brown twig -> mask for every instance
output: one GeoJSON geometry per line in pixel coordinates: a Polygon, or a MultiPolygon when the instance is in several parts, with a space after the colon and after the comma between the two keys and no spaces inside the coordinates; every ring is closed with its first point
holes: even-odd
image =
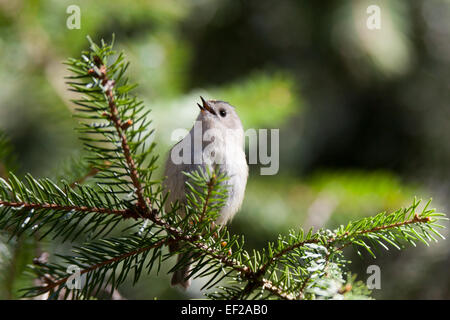
{"type": "Polygon", "coordinates": [[[56,204],[52,204],[42,203],[44,204],[36,203],[16,202],[12,202],[0,200],[0,205],[7,207],[19,208],[34,209],[47,209],[65,211],[69,212],[73,210],[80,212],[93,213],[110,214],[122,216],[124,218],[132,218],[137,219],[142,217],[141,214],[131,209],[121,209],[121,210],[105,208],[92,207],[80,206],[67,206],[56,204]]]}
{"type": "Polygon", "coordinates": [[[271,281],[264,278],[255,280],[255,278],[251,279],[253,280],[247,282],[247,284],[242,291],[242,292],[237,295],[233,296],[230,300],[234,300],[241,299],[245,298],[246,295],[251,293],[254,289],[260,287],[283,299],[288,300],[294,300],[295,298],[293,295],[285,292],[280,288],[274,285],[271,281]]]}
{"type": "MultiPolygon", "coordinates": [[[[426,217],[420,218],[416,213],[413,218],[402,222],[398,222],[393,224],[381,226],[366,230],[363,230],[355,233],[354,236],[360,235],[368,233],[372,233],[388,229],[390,229],[407,225],[417,223],[426,223],[432,220],[431,219],[430,217],[426,217]]],[[[345,248],[353,243],[353,242],[350,241],[346,243],[339,247],[335,248],[336,251],[341,251],[345,248]]],[[[348,236],[348,234],[347,234],[342,237],[344,238],[348,236]]]]}
{"type": "MultiPolygon", "coordinates": [[[[174,227],[158,217],[156,210],[151,209],[149,199],[144,197],[143,190],[136,165],[132,156],[127,137],[124,132],[133,124],[129,120],[124,122],[119,116],[118,108],[115,101],[114,87],[116,83],[108,78],[106,66],[98,58],[96,62],[100,72],[90,74],[101,79],[109,109],[108,117],[114,125],[120,140],[123,154],[127,164],[129,176],[135,189],[135,193],[137,197],[137,211],[128,210],[112,210],[104,208],[71,207],[52,204],[41,205],[25,203],[7,203],[11,206],[34,208],[45,208],[59,210],[73,210],[91,212],[119,214],[125,217],[145,217],[162,227],[173,237],[169,239],[164,239],[153,245],[138,249],[110,259],[82,270],[81,274],[88,273],[104,266],[161,246],[166,245],[169,241],[178,242],[188,242],[205,254],[219,261],[225,266],[229,267],[242,275],[248,282],[243,291],[241,296],[253,291],[255,287],[260,287],[284,299],[294,299],[294,297],[263,277],[270,265],[288,252],[309,243],[317,243],[321,241],[316,238],[298,242],[282,250],[276,254],[256,271],[251,270],[237,261],[199,241],[197,235],[189,235],[174,227]]],[[[420,218],[416,215],[413,219],[406,221],[361,231],[353,235],[358,235],[393,228],[412,223],[427,222],[429,218],[420,218]]],[[[200,220],[204,218],[215,181],[209,181],[206,200],[201,213],[200,220]]],[[[46,286],[45,290],[49,291],[65,282],[70,277],[65,277],[46,286]]],[[[302,285],[299,294],[300,298],[310,278],[306,278],[302,285]]],[[[326,245],[329,247],[340,239],[331,238],[326,245]]],[[[97,174],[97,170],[93,169],[89,174],[97,174]]]]}
{"type": "Polygon", "coordinates": [[[363,230],[355,234],[362,234],[375,232],[383,230],[402,226],[417,223],[426,223],[432,220],[431,219],[430,217],[426,217],[420,218],[416,213],[413,218],[409,220],[388,225],[377,227],[367,230],[363,230]]]}
{"type": "Polygon", "coordinates": [[[272,282],[268,280],[264,279],[263,279],[259,282],[262,284],[261,287],[266,290],[267,290],[276,295],[286,300],[294,300],[295,298],[293,295],[285,292],[280,288],[272,284],[272,282]]]}
{"type": "Polygon", "coordinates": [[[101,65],[98,65],[100,73],[95,72],[90,74],[102,80],[102,83],[110,110],[109,118],[113,123],[121,141],[121,144],[124,156],[127,163],[130,178],[135,189],[135,193],[138,199],[138,206],[142,209],[149,209],[150,202],[148,198],[144,200],[143,189],[139,179],[139,175],[133,158],[130,149],[126,135],[124,133],[128,127],[124,125],[118,115],[118,109],[115,101],[114,90],[115,82],[107,77],[107,67],[103,64],[101,64],[100,58],[96,57],[96,62],[101,65]]]}
{"type": "MultiPolygon", "coordinates": [[[[116,257],[109,259],[97,264],[91,266],[80,271],[80,275],[82,275],[100,268],[109,264],[115,263],[124,260],[129,257],[140,254],[149,250],[160,247],[164,245],[173,240],[169,239],[163,239],[151,245],[131,251],[116,257]]],[[[61,285],[66,283],[71,276],[66,276],[68,277],[61,278],[55,281],[48,282],[47,286],[41,288],[42,294],[52,290],[56,288],[61,285]]]]}
{"type": "MultiPolygon", "coordinates": [[[[319,239],[312,239],[308,240],[299,242],[287,247],[281,251],[276,254],[264,264],[255,273],[253,278],[249,278],[250,280],[254,284],[261,280],[257,280],[264,275],[270,265],[275,262],[281,257],[288,252],[295,249],[303,246],[309,243],[319,243],[319,239]]],[[[405,221],[377,227],[371,229],[365,230],[360,231],[353,234],[353,236],[356,236],[368,233],[372,233],[416,223],[428,223],[431,219],[430,217],[426,217],[420,218],[416,213],[413,218],[405,221]]],[[[329,239],[327,243],[327,248],[329,249],[335,243],[341,240],[349,235],[345,233],[342,237],[329,239]]],[[[303,283],[301,287],[297,296],[301,299],[306,286],[310,279],[310,276],[308,276],[303,283]]],[[[250,284],[250,283],[243,289],[242,295],[247,292],[252,290],[255,286],[250,284]]],[[[334,249],[336,251],[341,251],[353,242],[348,242],[343,245],[334,249]]],[[[331,253],[329,252],[326,258],[326,263],[328,264],[331,253]]]]}

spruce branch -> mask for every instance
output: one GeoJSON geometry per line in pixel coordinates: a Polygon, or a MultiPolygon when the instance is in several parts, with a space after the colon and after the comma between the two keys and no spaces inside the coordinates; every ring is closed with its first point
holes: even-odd
{"type": "Polygon", "coordinates": [[[4,201],[0,201],[0,206],[3,206],[13,208],[18,208],[26,210],[45,209],[49,209],[57,211],[64,211],[68,212],[73,211],[89,213],[103,213],[122,216],[126,219],[131,217],[136,218],[141,217],[129,209],[122,210],[118,210],[106,208],[93,207],[79,206],[67,206],[55,204],[41,203],[12,202],[4,201]]]}
{"type": "Polygon", "coordinates": [[[112,50],[112,46],[104,43],[99,47],[89,39],[91,44],[90,51],[83,52],[82,59],[68,59],[69,69],[76,75],[68,77],[71,90],[83,95],[82,98],[72,101],[78,106],[76,116],[82,121],[79,130],[83,135],[81,138],[87,151],[93,155],[86,157],[94,168],[101,169],[95,178],[100,184],[114,188],[115,193],[122,193],[129,197],[133,194],[141,211],[145,208],[150,209],[151,188],[156,182],[151,180],[151,174],[158,156],[150,156],[155,145],[146,146],[147,139],[154,133],[149,128],[150,121],[146,117],[150,111],[146,111],[142,101],[138,100],[128,92],[136,86],[129,83],[124,76],[129,64],[124,61],[123,53],[117,54],[112,50]],[[106,160],[109,164],[107,168],[101,166],[106,160]],[[114,61],[109,62],[112,56],[114,61]]]}
{"type": "MultiPolygon", "coordinates": [[[[109,287],[112,293],[125,279],[124,274],[133,268],[135,274],[134,282],[137,282],[146,262],[147,262],[146,270],[149,272],[155,262],[159,261],[160,251],[155,251],[149,262],[146,259],[150,251],[161,247],[168,244],[171,240],[166,238],[161,238],[157,236],[151,237],[146,239],[142,239],[137,236],[116,238],[89,243],[82,247],[75,248],[74,252],[78,254],[78,257],[66,256],[58,256],[64,259],[67,265],[76,266],[80,268],[79,273],[85,276],[89,284],[84,286],[82,290],[74,290],[72,298],[76,299],[86,297],[97,294],[99,290],[109,287]],[[112,269],[110,274],[105,274],[112,269]],[[96,292],[92,292],[95,287],[96,292]]],[[[44,294],[49,292],[52,296],[59,296],[61,292],[65,290],[66,285],[72,275],[67,275],[67,271],[63,264],[35,263],[31,270],[39,277],[47,279],[45,285],[39,287],[35,287],[24,289],[26,298],[44,294]],[[53,275],[51,278],[46,275],[53,275]]],[[[66,295],[70,292],[66,290],[66,295]]]]}
{"type": "Polygon", "coordinates": [[[97,230],[102,232],[114,226],[123,219],[133,218],[137,219],[143,216],[129,203],[120,199],[112,193],[104,194],[101,198],[95,189],[87,186],[79,186],[74,190],[65,182],[61,187],[48,179],[36,179],[29,175],[25,177],[26,182],[20,181],[12,172],[7,180],[0,178],[0,228],[10,231],[11,236],[20,235],[26,232],[34,235],[39,229],[44,229],[41,239],[52,233],[54,239],[59,235],[63,236],[63,241],[72,236],[72,241],[80,236],[81,232],[95,234],[97,230]]]}
{"type": "Polygon", "coordinates": [[[334,245],[338,245],[337,249],[341,250],[346,247],[353,244],[364,248],[373,256],[375,256],[371,249],[370,242],[385,248],[390,245],[398,249],[403,248],[407,242],[415,247],[418,240],[428,246],[430,241],[437,242],[437,238],[445,239],[437,230],[445,227],[439,223],[447,219],[443,213],[438,213],[433,209],[429,209],[430,199],[419,214],[417,211],[421,201],[414,200],[413,204],[409,207],[400,209],[390,214],[385,213],[381,213],[373,217],[365,218],[355,222],[350,222],[346,227],[342,226],[334,231],[336,235],[332,242],[334,245]]]}
{"type": "MultiPolygon", "coordinates": [[[[118,108],[115,101],[115,81],[108,78],[107,71],[108,73],[107,67],[98,56],[94,56],[94,60],[97,64],[96,72],[90,72],[95,77],[101,81],[101,86],[107,99],[108,105],[110,109],[108,113],[102,114],[110,119],[113,123],[121,142],[122,149],[126,160],[130,177],[135,188],[135,192],[138,198],[138,207],[145,208],[149,203],[149,199],[144,200],[144,198],[141,184],[134,160],[131,155],[130,149],[126,135],[124,133],[133,122],[130,118],[126,122],[122,123],[122,119],[119,118],[118,108]]],[[[91,68],[88,72],[92,70],[91,68]]]]}
{"type": "MultiPolygon", "coordinates": [[[[51,234],[54,238],[61,236],[63,241],[87,234],[89,240],[74,248],[73,254],[57,256],[58,261],[37,263],[31,267],[34,274],[45,283],[25,290],[25,296],[29,297],[48,293],[50,298],[88,299],[104,289],[115,290],[131,275],[134,285],[144,272],[149,272],[180,252],[193,259],[193,266],[189,278],[208,277],[203,289],[211,299],[300,299],[331,298],[347,295],[354,290],[365,291],[350,278],[345,279],[343,249],[349,246],[363,248],[373,255],[373,248],[380,246],[386,248],[390,245],[400,249],[407,243],[414,245],[418,241],[428,243],[442,237],[437,230],[444,215],[428,209],[429,202],[419,214],[419,202],[415,200],[411,207],[358,220],[332,230],[291,230],[261,250],[255,250],[251,253],[244,249],[245,242],[242,236],[230,234],[226,227],[217,227],[214,223],[227,200],[228,194],[227,176],[218,167],[187,173],[185,215],[179,215],[180,204],[172,204],[171,210],[163,210],[167,197],[159,181],[153,180],[152,175],[156,167],[157,155],[153,155],[154,144],[146,145],[148,138],[153,134],[147,117],[150,111],[130,93],[135,86],[124,77],[128,66],[122,53],[117,54],[110,45],[103,42],[98,47],[90,40],[90,50],[82,52],[81,59],[69,59],[67,63],[73,75],[68,77],[70,89],[81,97],[73,101],[80,124],[79,131],[87,154],[85,158],[89,165],[86,175],[69,184],[64,181],[58,184],[48,179],[36,179],[28,175],[22,181],[13,174],[7,179],[0,179],[0,228],[8,230],[13,236],[44,230],[42,238],[51,234]],[[84,280],[82,290],[70,290],[65,286],[70,277],[67,273],[67,265],[77,266],[84,280]],[[109,237],[110,233],[122,222],[130,217],[136,221],[121,230],[121,236],[109,237]],[[164,248],[173,245],[179,249],[165,253],[164,248]],[[87,178],[95,182],[91,187],[84,184],[87,178]]],[[[169,272],[177,271],[189,262],[181,260],[169,272]]]]}
{"type": "Polygon", "coordinates": [[[279,292],[272,292],[279,296],[281,292],[284,299],[301,299],[305,297],[305,292],[310,287],[314,288],[313,277],[323,278],[327,276],[327,267],[336,263],[336,258],[343,249],[349,245],[363,246],[369,253],[373,254],[371,244],[366,243],[368,238],[375,244],[388,248],[382,241],[390,243],[399,248],[406,242],[414,244],[413,240],[428,241],[432,240],[436,241],[432,234],[442,237],[435,229],[443,227],[436,222],[445,219],[443,215],[428,209],[429,201],[425,206],[420,214],[416,212],[421,201],[415,201],[409,208],[401,209],[391,214],[382,213],[376,216],[349,223],[346,227],[341,226],[333,232],[328,230],[320,230],[313,234],[311,230],[306,234],[301,230],[297,233],[292,231],[288,238],[280,236],[276,250],[273,244],[269,243],[266,257],[262,260],[258,270],[254,272],[250,272],[245,276],[246,284],[241,290],[235,292],[233,298],[248,298],[254,292],[263,287],[262,279],[267,275],[270,282],[278,288],[279,292]],[[306,268],[298,268],[298,264],[309,257],[313,258],[306,264],[306,268]],[[300,285],[291,285],[296,282],[300,285]]]}

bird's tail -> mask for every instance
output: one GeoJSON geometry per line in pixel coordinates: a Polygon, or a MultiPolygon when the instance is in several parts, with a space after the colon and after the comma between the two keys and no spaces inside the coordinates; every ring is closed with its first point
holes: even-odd
{"type": "Polygon", "coordinates": [[[182,260],[186,260],[187,258],[187,261],[183,262],[183,266],[182,268],[175,271],[172,277],[171,283],[172,287],[178,284],[182,286],[182,287],[186,289],[190,286],[191,282],[191,279],[187,279],[188,276],[190,272],[190,267],[192,260],[190,256],[192,256],[189,254],[179,254],[177,258],[177,263],[178,263],[182,260]]]}

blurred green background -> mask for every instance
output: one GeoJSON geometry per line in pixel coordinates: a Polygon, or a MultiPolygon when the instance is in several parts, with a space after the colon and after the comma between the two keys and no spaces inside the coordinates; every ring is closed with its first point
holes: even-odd
{"type": "MultiPolygon", "coordinates": [[[[280,128],[280,172],[274,176],[260,176],[258,165],[252,165],[243,207],[232,223],[231,230],[244,235],[248,249],[260,248],[290,228],[326,227],[333,228],[350,220],[384,211],[392,211],[412,203],[414,196],[426,200],[433,196],[433,206],[442,212],[448,212],[450,189],[450,94],[450,2],[442,0],[393,1],[206,0],[91,1],[73,0],[0,0],[0,129],[9,136],[16,151],[18,174],[31,173],[38,177],[57,176],[63,163],[78,155],[82,149],[75,132],[76,120],[71,117],[74,106],[63,78],[68,74],[62,62],[69,57],[79,57],[80,51],[88,47],[87,34],[97,42],[102,38],[109,41],[113,32],[116,37],[116,49],[124,50],[131,64],[128,76],[140,85],[135,92],[151,108],[161,165],[168,149],[172,143],[170,133],[177,128],[190,128],[198,111],[199,95],[224,100],[236,106],[245,128],[280,128]],[[367,7],[375,3],[381,7],[381,30],[370,30],[366,27],[367,7]],[[70,30],[66,27],[67,7],[74,4],[81,8],[81,29],[70,30]]],[[[366,267],[375,263],[381,267],[381,290],[374,290],[373,297],[381,299],[450,299],[450,249],[446,240],[428,247],[422,245],[404,250],[379,251],[377,259],[357,257],[351,248],[345,253],[353,262],[350,267],[363,282],[367,277],[366,267]]],[[[68,252],[70,244],[59,245],[54,242],[37,243],[32,239],[7,241],[7,235],[0,235],[0,299],[19,298],[19,289],[32,283],[23,272],[25,265],[41,251],[68,252]]],[[[133,288],[130,281],[120,289],[120,294],[127,299],[197,298],[203,280],[194,281],[193,286],[186,292],[170,287],[167,271],[174,261],[169,261],[159,273],[146,276],[133,288]]]]}

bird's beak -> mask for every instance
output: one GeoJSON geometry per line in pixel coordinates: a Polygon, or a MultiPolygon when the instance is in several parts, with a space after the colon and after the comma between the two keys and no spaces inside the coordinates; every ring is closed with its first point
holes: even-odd
{"type": "Polygon", "coordinates": [[[204,100],[204,98],[200,96],[203,105],[197,104],[202,112],[204,112],[206,110],[210,112],[211,114],[216,115],[218,114],[214,111],[214,110],[209,104],[208,102],[204,100]]]}

